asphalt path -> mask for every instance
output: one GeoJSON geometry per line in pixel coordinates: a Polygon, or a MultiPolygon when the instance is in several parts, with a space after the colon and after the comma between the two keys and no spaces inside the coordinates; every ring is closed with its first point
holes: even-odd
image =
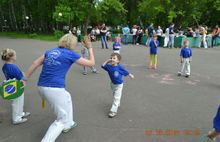
{"type": "MultiPolygon", "coordinates": [[[[71,93],[74,107],[74,120],[78,122],[78,126],[66,134],[62,134],[58,137],[57,142],[199,142],[202,136],[212,129],[212,121],[219,105],[220,99],[219,93],[220,87],[220,68],[219,64],[220,58],[220,47],[212,49],[193,49],[193,57],[191,65],[191,76],[188,78],[176,76],[179,68],[179,55],[180,49],[169,49],[159,48],[158,55],[158,70],[153,70],[147,69],[149,49],[144,46],[128,45],[121,48],[122,60],[121,62],[129,71],[135,75],[135,79],[131,80],[125,77],[125,82],[121,104],[118,114],[115,118],[108,118],[108,114],[112,101],[112,94],[110,88],[110,81],[107,73],[101,69],[101,64],[110,57],[113,49],[101,49],[100,41],[93,43],[96,62],[95,66],[98,70],[98,74],[94,74],[88,70],[88,75],[82,75],[82,67],[74,64],[69,71],[66,80],[67,90],[71,93]]],[[[28,122],[16,126],[11,124],[11,103],[0,98],[0,131],[0,142],[39,142],[46,132],[51,123],[54,121],[55,117],[48,103],[43,111],[41,107],[41,100],[37,90],[37,83],[41,69],[40,67],[28,81],[28,85],[25,89],[25,104],[24,109],[31,112],[28,122]]],[[[17,64],[22,71],[26,71],[36,58],[43,54],[47,50],[57,46],[57,42],[50,42],[35,40],[4,38],[0,37],[0,49],[9,48],[16,50],[17,54],[17,64]]],[[[80,53],[82,46],[79,44],[75,50],[80,53]]],[[[0,72],[0,80],[3,81],[4,77],[2,72],[0,72]]],[[[0,62],[1,68],[4,62],[0,62]]],[[[110,48],[113,43],[109,43],[110,48]]]]}

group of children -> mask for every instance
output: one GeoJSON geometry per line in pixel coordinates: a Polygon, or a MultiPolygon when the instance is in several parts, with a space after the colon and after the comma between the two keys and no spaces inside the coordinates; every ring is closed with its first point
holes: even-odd
{"type": "MultiPolygon", "coordinates": [[[[120,63],[121,59],[120,50],[121,46],[119,37],[116,37],[113,46],[113,52],[108,60],[103,63],[101,67],[107,72],[110,78],[111,82],[111,87],[113,95],[113,102],[108,115],[111,119],[117,115],[118,108],[120,107],[120,103],[122,95],[123,85],[123,76],[127,76],[134,80],[134,75],[128,72],[120,63]]],[[[1,57],[4,62],[2,69],[6,79],[12,79],[16,78],[17,80],[21,80],[26,85],[26,78],[18,67],[15,63],[16,59],[16,52],[11,49],[6,49],[1,52],[1,57]]],[[[12,101],[12,124],[18,124],[23,123],[27,121],[26,117],[30,115],[30,112],[23,112],[24,99],[24,95],[23,95],[13,100],[12,101]]],[[[180,52],[180,58],[181,68],[179,72],[178,71],[178,76],[184,75],[186,77],[190,77],[190,63],[192,60],[192,51],[189,47],[189,42],[190,41],[186,40],[183,47],[180,52]]],[[[150,54],[149,69],[157,69],[157,52],[159,43],[157,39],[157,35],[154,35],[149,45],[150,54]]],[[[220,134],[219,129],[219,125],[220,109],[219,109],[215,119],[214,124],[216,130],[209,134],[207,138],[212,139],[220,134]]],[[[86,58],[89,56],[87,49],[83,48],[82,52],[82,56],[86,58]]],[[[95,74],[98,71],[92,66],[92,70],[95,74]]],[[[86,70],[84,67],[84,74],[86,74],[86,70]]]]}
{"type": "MultiPolygon", "coordinates": [[[[112,54],[110,59],[103,63],[102,68],[107,71],[111,80],[111,88],[113,92],[113,96],[114,98],[112,106],[110,110],[109,117],[113,117],[117,114],[117,110],[120,105],[120,101],[122,93],[123,85],[122,75],[123,76],[129,76],[130,78],[134,78],[134,76],[127,71],[121,64],[120,66],[121,57],[120,53],[121,45],[121,40],[119,36],[117,36],[114,43],[113,44],[113,54],[112,54]]],[[[2,68],[4,74],[7,80],[10,79],[17,78],[15,79],[20,80],[24,81],[24,77],[25,78],[23,74],[20,70],[15,64],[16,58],[16,53],[14,50],[10,49],[6,49],[1,52],[2,59],[5,63],[2,68]]],[[[14,100],[12,100],[12,118],[13,124],[17,124],[22,123],[27,121],[27,119],[23,117],[30,116],[30,112],[23,112],[24,97],[23,95],[18,98],[14,100]]],[[[189,77],[190,73],[190,65],[192,53],[192,50],[188,47],[189,43],[189,41],[185,41],[184,46],[181,50],[180,55],[181,68],[179,72],[178,73],[179,77],[181,75],[186,75],[184,76],[189,77]]],[[[149,45],[150,49],[149,60],[149,69],[156,69],[157,67],[157,53],[159,43],[157,39],[157,35],[154,35],[149,45]]],[[[82,55],[82,57],[87,58],[89,57],[88,49],[84,47],[81,51],[82,55]]],[[[93,73],[97,73],[97,69],[95,67],[91,67],[91,69],[93,73]]],[[[83,67],[83,74],[86,75],[87,71],[86,67],[83,67]]]]}

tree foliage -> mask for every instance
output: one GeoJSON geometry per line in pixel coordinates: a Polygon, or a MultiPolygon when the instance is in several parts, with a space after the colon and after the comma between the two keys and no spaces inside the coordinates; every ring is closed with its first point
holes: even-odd
{"type": "Polygon", "coordinates": [[[113,26],[125,24],[133,25],[134,24],[145,26],[151,23],[164,27],[172,22],[179,26],[185,27],[194,25],[204,24],[209,26],[213,26],[220,23],[220,0],[186,0],[182,1],[178,0],[0,0],[0,26],[1,30],[25,31],[27,30],[35,32],[51,32],[59,27],[58,25],[67,25],[71,27],[76,26],[80,26],[86,29],[88,25],[96,25],[104,22],[108,25],[113,26]]]}

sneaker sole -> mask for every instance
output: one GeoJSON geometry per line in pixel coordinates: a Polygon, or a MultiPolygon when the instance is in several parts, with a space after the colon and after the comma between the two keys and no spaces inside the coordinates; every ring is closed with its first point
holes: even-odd
{"type": "Polygon", "coordinates": [[[77,127],[78,124],[75,122],[71,127],[67,129],[62,131],[63,133],[67,133],[68,132],[72,129],[76,127],[77,127]]]}

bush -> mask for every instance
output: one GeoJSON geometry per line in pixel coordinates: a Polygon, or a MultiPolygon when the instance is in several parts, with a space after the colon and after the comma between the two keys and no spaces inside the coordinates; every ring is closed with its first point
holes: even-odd
{"type": "Polygon", "coordinates": [[[64,34],[63,32],[59,30],[55,30],[54,32],[54,36],[58,39],[62,37],[64,34]]]}
{"type": "Polygon", "coordinates": [[[33,34],[29,34],[30,39],[31,38],[34,38],[38,36],[37,33],[31,33],[33,34]]]}

